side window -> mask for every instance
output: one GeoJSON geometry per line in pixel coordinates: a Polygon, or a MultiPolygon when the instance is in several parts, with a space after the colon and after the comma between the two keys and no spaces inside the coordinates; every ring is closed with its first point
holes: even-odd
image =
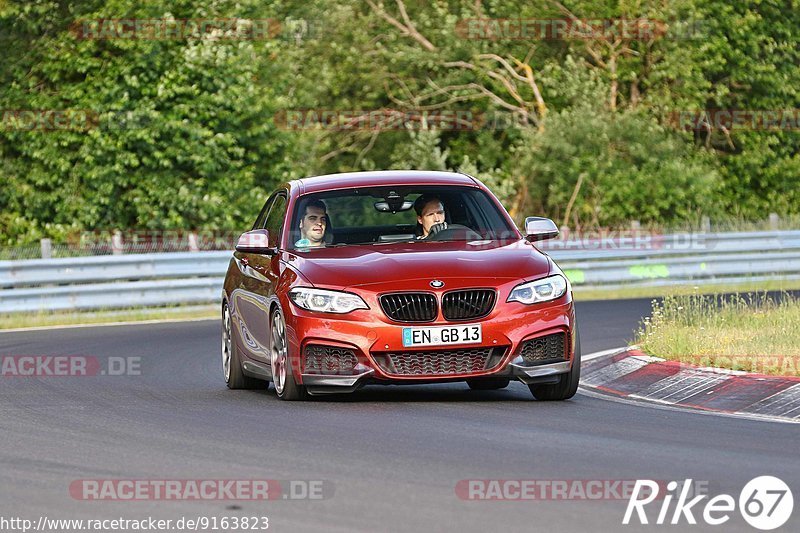
{"type": "Polygon", "coordinates": [[[251,229],[254,230],[259,229],[263,229],[266,221],[267,215],[272,204],[277,196],[274,196],[269,198],[260,212],[258,216],[251,229]]]}
{"type": "Polygon", "coordinates": [[[287,205],[286,195],[280,194],[275,198],[270,210],[264,227],[269,231],[271,244],[276,245],[280,242],[281,233],[286,213],[287,205]]]}

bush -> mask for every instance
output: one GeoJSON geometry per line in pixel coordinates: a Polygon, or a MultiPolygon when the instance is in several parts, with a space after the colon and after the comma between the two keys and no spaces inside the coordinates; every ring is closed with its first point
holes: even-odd
{"type": "Polygon", "coordinates": [[[526,143],[519,148],[520,171],[525,173],[529,195],[535,211],[544,212],[558,221],[579,226],[613,226],[636,220],[646,223],[667,223],[675,221],[696,220],[714,208],[714,192],[719,178],[707,155],[696,149],[678,134],[667,130],[652,119],[634,112],[610,113],[583,106],[549,115],[543,132],[529,132],[526,143]],[[568,204],[574,194],[574,203],[568,213],[568,204]]]}

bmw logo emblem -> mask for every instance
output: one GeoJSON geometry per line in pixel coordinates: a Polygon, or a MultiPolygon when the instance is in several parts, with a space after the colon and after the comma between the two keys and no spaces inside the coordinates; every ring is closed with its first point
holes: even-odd
{"type": "Polygon", "coordinates": [[[443,281],[437,280],[433,280],[430,282],[430,286],[433,288],[441,288],[445,285],[443,281]]]}

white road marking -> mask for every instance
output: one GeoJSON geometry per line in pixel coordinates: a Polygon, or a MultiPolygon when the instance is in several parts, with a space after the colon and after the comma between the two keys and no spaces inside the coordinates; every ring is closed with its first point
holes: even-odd
{"type": "Polygon", "coordinates": [[[745,419],[753,421],[786,423],[791,424],[800,424],[800,420],[796,419],[775,418],[770,416],[744,412],[737,412],[733,413],[723,412],[709,411],[667,403],[662,403],[644,399],[629,399],[629,397],[619,397],[595,391],[581,386],[578,393],[592,398],[645,408],[661,410],[677,411],[704,416],[715,416],[741,419],[745,419]]]}
{"type": "Polygon", "coordinates": [[[747,412],[750,412],[759,414],[766,409],[772,410],[781,409],[781,415],[786,416],[800,407],[800,384],[796,384],[759,401],[747,408],[747,412]]]}
{"type": "Polygon", "coordinates": [[[603,385],[636,371],[647,365],[648,363],[629,357],[616,362],[597,370],[582,378],[582,381],[590,385],[603,385]]]}
{"type": "Polygon", "coordinates": [[[615,348],[607,350],[592,353],[585,355],[582,354],[581,358],[582,362],[589,361],[606,355],[610,355],[620,353],[627,350],[636,348],[636,346],[625,347],[615,348]]]}

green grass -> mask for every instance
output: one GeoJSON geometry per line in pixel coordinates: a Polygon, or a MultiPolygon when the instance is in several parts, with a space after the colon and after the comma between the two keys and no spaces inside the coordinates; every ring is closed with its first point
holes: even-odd
{"type": "Polygon", "coordinates": [[[764,293],[757,294],[720,296],[699,294],[668,296],[661,301],[653,301],[652,315],[642,320],[634,342],[644,351],[651,355],[698,365],[774,375],[800,376],[800,301],[788,294],[782,294],[780,298],[774,298],[764,293]]]}
{"type": "Polygon", "coordinates": [[[643,298],[688,295],[754,292],[800,290],[800,280],[770,280],[764,281],[730,284],[720,283],[694,286],[689,283],[685,286],[641,287],[617,287],[609,289],[589,288],[583,288],[577,285],[573,285],[573,293],[575,300],[580,301],[643,298]]]}
{"type": "Polygon", "coordinates": [[[219,318],[219,305],[205,305],[203,306],[183,306],[152,308],[145,308],[84,312],[49,312],[8,314],[0,315],[0,330],[33,327],[42,327],[62,325],[77,325],[143,321],[150,320],[175,320],[211,318],[219,318]]]}

